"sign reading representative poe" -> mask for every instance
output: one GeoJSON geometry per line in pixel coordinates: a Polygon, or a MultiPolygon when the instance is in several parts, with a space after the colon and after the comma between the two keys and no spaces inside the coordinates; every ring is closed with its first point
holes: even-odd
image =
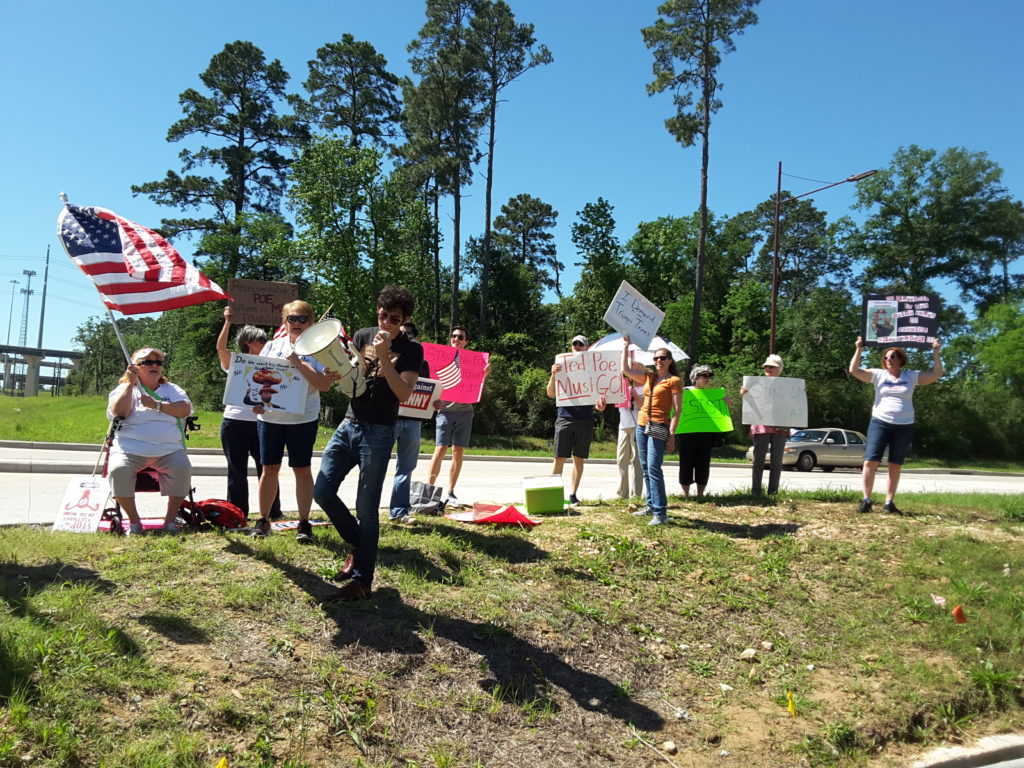
{"type": "Polygon", "coordinates": [[[298,285],[291,283],[230,278],[228,282],[228,293],[235,299],[232,323],[277,327],[282,321],[281,310],[284,305],[298,298],[298,285]]]}

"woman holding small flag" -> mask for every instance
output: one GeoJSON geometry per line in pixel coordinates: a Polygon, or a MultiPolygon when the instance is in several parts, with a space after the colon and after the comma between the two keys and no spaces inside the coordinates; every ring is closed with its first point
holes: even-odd
{"type": "Polygon", "coordinates": [[[158,474],[161,494],[167,497],[167,508],[162,531],[177,532],[176,518],[182,502],[188,494],[191,480],[191,465],[184,448],[184,419],[192,414],[192,406],[185,391],[167,380],[164,374],[164,352],[147,346],[133,353],[129,364],[118,385],[108,396],[107,417],[115,424],[108,465],[108,476],[113,496],[130,519],[129,535],[142,534],[143,528],[135,501],[135,476],[144,469],[151,468],[158,474]]]}

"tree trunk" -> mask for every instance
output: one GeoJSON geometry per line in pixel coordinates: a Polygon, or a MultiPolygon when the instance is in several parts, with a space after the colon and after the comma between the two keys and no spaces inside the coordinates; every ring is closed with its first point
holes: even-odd
{"type": "Polygon", "coordinates": [[[436,179],[435,182],[433,200],[433,246],[434,280],[433,325],[435,339],[441,339],[440,316],[441,294],[440,263],[439,203],[440,191],[436,179]]]}
{"type": "Polygon", "coordinates": [[[481,338],[487,337],[489,330],[488,304],[490,261],[490,252],[492,208],[493,164],[495,141],[495,128],[497,93],[495,90],[491,95],[489,109],[489,124],[488,153],[485,194],[485,227],[483,239],[481,262],[480,297],[481,301],[480,314],[480,326],[478,334],[481,338]]]}
{"type": "MultiPolygon", "coordinates": [[[[706,241],[708,222],[707,197],[707,188],[709,156],[710,105],[714,95],[713,84],[705,73],[701,139],[702,139],[702,148],[700,202],[700,223],[695,270],[695,284],[689,343],[687,353],[689,357],[686,368],[687,374],[696,363],[700,329],[706,241]]],[[[707,41],[709,48],[711,41],[707,41]]]]}
{"type": "Polygon", "coordinates": [[[450,300],[450,326],[458,325],[458,309],[460,274],[460,249],[461,227],[461,172],[456,170],[453,187],[453,200],[454,204],[453,221],[453,260],[452,293],[450,300]]]}

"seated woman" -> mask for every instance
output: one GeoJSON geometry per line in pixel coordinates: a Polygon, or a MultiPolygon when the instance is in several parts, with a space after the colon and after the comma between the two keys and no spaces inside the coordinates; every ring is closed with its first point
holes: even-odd
{"type": "Polygon", "coordinates": [[[163,530],[169,532],[177,531],[176,517],[182,502],[189,492],[191,479],[191,464],[185,452],[183,435],[184,419],[193,413],[191,402],[183,390],[166,379],[163,369],[165,354],[159,349],[148,347],[136,351],[119,384],[108,396],[107,418],[117,422],[109,455],[108,476],[113,497],[126,513],[130,521],[129,534],[141,534],[143,529],[135,502],[135,476],[145,468],[152,468],[158,475],[161,495],[167,497],[167,508],[163,530]]]}

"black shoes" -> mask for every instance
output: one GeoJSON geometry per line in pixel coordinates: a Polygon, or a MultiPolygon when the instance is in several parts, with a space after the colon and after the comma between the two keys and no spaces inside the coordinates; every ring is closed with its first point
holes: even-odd
{"type": "Polygon", "coordinates": [[[890,500],[885,503],[883,507],[883,511],[888,514],[897,515],[903,515],[904,513],[896,507],[893,501],[890,500]]]}
{"type": "Polygon", "coordinates": [[[872,503],[871,499],[867,498],[863,498],[860,502],[858,508],[858,513],[870,513],[872,510],[872,503]]]}
{"type": "Polygon", "coordinates": [[[300,543],[312,543],[314,540],[311,523],[307,520],[300,520],[297,527],[296,540],[300,543]]]}
{"type": "Polygon", "coordinates": [[[341,602],[352,602],[370,599],[372,592],[371,587],[356,581],[351,581],[339,590],[323,599],[322,603],[341,602]]]}

